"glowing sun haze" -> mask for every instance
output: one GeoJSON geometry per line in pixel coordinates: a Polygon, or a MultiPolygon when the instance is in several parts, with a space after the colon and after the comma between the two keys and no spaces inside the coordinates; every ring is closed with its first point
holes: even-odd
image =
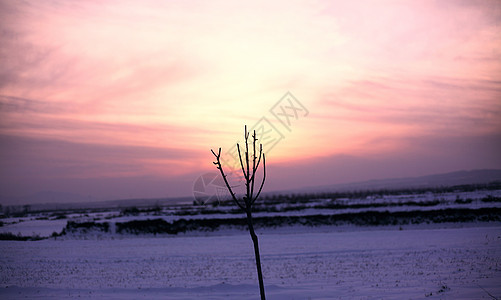
{"type": "Polygon", "coordinates": [[[466,169],[501,168],[501,15],[501,1],[208,1],[121,1],[0,1],[0,159],[1,201],[48,190],[84,195],[92,199],[144,197],[190,196],[194,179],[205,172],[214,171],[210,149],[227,148],[242,138],[244,124],[251,126],[265,116],[285,137],[268,153],[269,171],[268,191],[303,186],[328,184],[380,178],[422,175],[466,169]],[[270,115],[270,109],[289,90],[309,111],[308,116],[294,120],[289,131],[270,115]]]}

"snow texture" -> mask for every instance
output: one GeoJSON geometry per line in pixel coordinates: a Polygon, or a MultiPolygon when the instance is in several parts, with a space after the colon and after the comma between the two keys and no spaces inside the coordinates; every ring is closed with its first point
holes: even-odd
{"type": "MultiPolygon", "coordinates": [[[[269,299],[490,299],[501,296],[501,223],[487,224],[470,224],[466,227],[422,225],[402,228],[394,227],[318,227],[296,231],[294,226],[276,230],[260,230],[259,235],[266,292],[269,299]]],[[[138,237],[128,236],[99,239],[95,237],[88,239],[50,239],[39,241],[0,241],[0,299],[34,298],[41,299],[79,298],[106,299],[259,299],[259,293],[251,239],[245,231],[208,236],[138,237]]]]}

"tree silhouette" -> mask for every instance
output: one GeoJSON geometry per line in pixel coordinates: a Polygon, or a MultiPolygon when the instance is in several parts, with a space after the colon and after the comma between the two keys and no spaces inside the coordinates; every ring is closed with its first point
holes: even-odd
{"type": "Polygon", "coordinates": [[[212,154],[215,156],[216,160],[214,163],[219,170],[227,188],[233,200],[237,205],[246,215],[250,235],[253,242],[258,276],[261,299],[265,300],[265,295],[263,279],[261,267],[258,240],[258,238],[254,230],[252,218],[252,206],[258,198],[263,188],[266,177],[266,173],[265,154],[263,153],[262,144],[259,144],[259,156],[256,156],[256,146],[257,138],[255,129],[252,136],[252,143],[253,151],[251,161],[252,159],[252,170],[249,154],[249,134],[247,131],[247,127],[246,125],[244,131],[245,143],[245,148],[244,159],[242,159],[242,155],[239,144],[237,142],[237,148],[243,175],[245,181],[246,191],[244,196],[239,200],[229,184],[220,161],[221,155],[221,149],[220,147],[217,154],[211,149],[212,154]],[[254,193],[256,174],[262,158],[263,165],[263,177],[259,189],[255,195],[254,193]]]}

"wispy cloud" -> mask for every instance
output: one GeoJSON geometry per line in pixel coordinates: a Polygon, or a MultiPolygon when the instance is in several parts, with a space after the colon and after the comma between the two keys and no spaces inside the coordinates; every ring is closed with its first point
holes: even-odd
{"type": "Polygon", "coordinates": [[[399,151],[398,144],[389,144],[385,147],[378,150],[377,146],[370,147],[366,142],[376,138],[383,138],[387,137],[405,139],[409,137],[419,137],[442,138],[497,134],[501,128],[501,122],[497,116],[501,113],[501,83],[495,80],[472,79],[468,80],[449,77],[428,76],[416,78],[372,77],[368,79],[348,81],[343,87],[331,90],[319,97],[318,106],[324,108],[314,116],[318,119],[318,126],[324,132],[328,130],[333,138],[329,146],[332,154],[358,152],[389,151],[388,146],[393,147],[392,151],[399,151]],[[350,132],[351,137],[346,137],[346,132],[350,132]],[[329,128],[328,124],[336,124],[329,128]]]}
{"type": "Polygon", "coordinates": [[[0,152],[3,177],[22,177],[42,176],[50,178],[74,177],[78,178],[101,177],[121,177],[153,175],[163,174],[161,175],[173,176],[185,173],[187,169],[197,164],[196,158],[200,155],[200,151],[183,148],[159,148],[136,145],[118,145],[83,143],[76,143],[52,139],[45,139],[0,135],[0,140],[4,146],[0,152]]]}
{"type": "Polygon", "coordinates": [[[379,78],[372,80],[352,81],[345,88],[326,94],[318,104],[332,107],[325,115],[329,117],[355,119],[361,122],[399,123],[420,123],[424,126],[434,126],[433,122],[439,123],[456,119],[457,123],[452,125],[449,129],[463,130],[461,123],[470,127],[469,122],[477,122],[477,127],[484,125],[493,130],[497,130],[500,121],[495,115],[501,111],[501,104],[498,100],[501,96],[501,82],[488,80],[460,80],[449,78],[439,78],[415,80],[409,79],[379,78]]]}
{"type": "MultiPolygon", "coordinates": [[[[47,170],[53,161],[60,177],[81,168],[85,174],[127,176],[151,172],[164,175],[204,171],[211,166],[209,149],[232,144],[239,139],[244,122],[250,126],[266,113],[288,89],[309,109],[310,115],[293,129],[271,154],[274,161],[294,163],[301,157],[307,159],[356,156],[362,159],[374,155],[406,156],[410,140],[452,140],[461,137],[488,139],[499,136],[501,125],[498,116],[501,112],[501,33],[501,4],[497,1],[386,1],[380,2],[330,1],[326,2],[292,1],[235,3],[226,1],[185,1],[176,3],[156,0],[127,1],[32,1],[0,3],[0,58],[0,131],[9,147],[10,167],[25,165],[21,159],[27,159],[27,148],[39,149],[28,156],[40,169],[47,170]],[[162,152],[172,157],[162,161],[162,152]],[[86,149],[87,158],[83,159],[81,149],[86,149]],[[15,147],[23,148],[16,157],[15,147]],[[108,165],[106,172],[99,165],[108,165]]],[[[468,156],[456,168],[470,167],[468,156]]],[[[437,153],[441,149],[425,143],[437,153]]]]}

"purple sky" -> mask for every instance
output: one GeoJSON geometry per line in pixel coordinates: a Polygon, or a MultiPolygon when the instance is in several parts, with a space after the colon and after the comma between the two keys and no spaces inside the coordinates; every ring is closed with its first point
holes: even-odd
{"type": "Polygon", "coordinates": [[[251,127],[264,117],[280,132],[281,140],[272,148],[270,143],[265,144],[269,175],[265,191],[393,177],[415,176],[469,169],[501,168],[501,2],[497,1],[282,1],[235,2],[231,1],[185,1],[177,3],[151,0],[147,1],[13,1],[0,3],[0,167],[0,204],[11,203],[11,199],[43,191],[74,193],[93,199],[181,196],[191,196],[194,180],[201,174],[214,171],[210,149],[221,147],[227,152],[242,136],[244,123],[251,127]],[[274,106],[288,90],[303,105],[297,116],[283,104],[274,106]],[[281,106],[292,116],[286,128],[274,115],[281,106]]]}

